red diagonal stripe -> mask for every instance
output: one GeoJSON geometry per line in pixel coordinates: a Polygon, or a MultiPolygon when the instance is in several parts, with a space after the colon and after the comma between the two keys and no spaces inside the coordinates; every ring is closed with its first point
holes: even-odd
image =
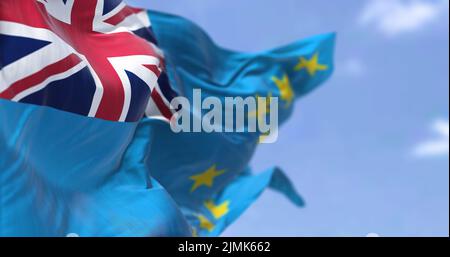
{"type": "Polygon", "coordinates": [[[76,54],[71,54],[63,59],[52,64],[44,68],[38,72],[31,75],[25,78],[14,83],[4,91],[0,93],[0,98],[8,99],[12,99],[18,94],[26,90],[43,82],[50,77],[57,74],[63,73],[72,68],[81,62],[81,60],[76,54]]]}
{"type": "Polygon", "coordinates": [[[158,77],[160,76],[161,72],[159,68],[155,65],[142,65],[151,71],[158,77]]]}
{"type": "Polygon", "coordinates": [[[123,9],[113,16],[104,21],[112,25],[116,25],[120,23],[124,20],[129,16],[133,14],[138,13],[144,11],[141,9],[128,7],[124,7],[123,9]]]}
{"type": "Polygon", "coordinates": [[[155,88],[152,92],[151,96],[156,105],[161,113],[166,119],[171,120],[173,114],[169,107],[166,105],[161,96],[155,88]]]}

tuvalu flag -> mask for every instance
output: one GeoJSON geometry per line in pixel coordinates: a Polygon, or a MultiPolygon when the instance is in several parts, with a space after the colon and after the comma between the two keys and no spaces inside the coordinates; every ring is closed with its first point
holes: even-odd
{"type": "MultiPolygon", "coordinates": [[[[247,166],[262,135],[251,133],[173,133],[166,122],[176,111],[170,108],[170,101],[180,94],[192,100],[192,89],[200,88],[209,96],[279,96],[283,101],[279,114],[281,122],[286,120],[291,112],[294,99],[314,89],[331,75],[334,35],[324,35],[271,51],[255,54],[243,54],[220,49],[197,27],[185,19],[130,7],[117,0],[59,0],[25,1],[1,0],[0,8],[0,236],[63,236],[73,233],[82,236],[217,236],[246,209],[266,187],[271,187],[285,194],[300,207],[303,203],[286,176],[277,167],[253,176],[247,166]]],[[[254,114],[259,118],[271,112],[269,108],[254,114]]]]}

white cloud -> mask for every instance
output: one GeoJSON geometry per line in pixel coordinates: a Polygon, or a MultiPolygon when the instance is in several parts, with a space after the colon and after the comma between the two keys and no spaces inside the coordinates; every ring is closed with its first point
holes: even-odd
{"type": "Polygon", "coordinates": [[[424,142],[418,145],[414,150],[414,154],[419,157],[447,156],[449,155],[449,120],[436,120],[432,126],[432,130],[438,135],[435,138],[424,142]]]}
{"type": "Polygon", "coordinates": [[[377,29],[388,36],[394,36],[406,32],[412,32],[418,30],[435,21],[448,11],[449,4],[448,0],[370,0],[364,9],[360,18],[360,22],[365,25],[373,25],[377,27],[377,29]]]}

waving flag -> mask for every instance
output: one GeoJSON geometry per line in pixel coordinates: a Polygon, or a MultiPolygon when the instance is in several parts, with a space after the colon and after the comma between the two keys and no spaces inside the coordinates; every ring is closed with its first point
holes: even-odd
{"type": "Polygon", "coordinates": [[[0,6],[0,236],[63,236],[73,233],[83,236],[179,236],[191,235],[191,231],[180,211],[170,196],[149,174],[144,164],[148,146],[147,141],[130,145],[139,121],[146,111],[157,116],[170,118],[171,114],[164,92],[172,92],[166,88],[159,87],[158,76],[164,73],[164,62],[160,50],[147,39],[152,37],[148,15],[141,10],[128,7],[120,1],[106,0],[53,0],[31,1],[1,0],[0,6]]]}
{"type": "MultiPolygon", "coordinates": [[[[193,89],[201,89],[203,97],[213,96],[221,98],[223,102],[226,96],[256,97],[267,96],[275,96],[280,98],[280,107],[277,114],[281,123],[286,121],[293,109],[294,100],[317,88],[331,76],[333,68],[334,34],[326,34],[299,41],[287,46],[264,52],[251,54],[230,51],[219,47],[197,26],[188,20],[175,16],[150,11],[155,35],[165,54],[170,83],[179,92],[193,101],[193,89]]],[[[248,166],[256,148],[264,136],[258,133],[173,133],[166,124],[148,119],[144,119],[137,131],[153,131],[152,146],[147,163],[151,173],[168,191],[179,205],[193,228],[195,234],[201,236],[217,236],[241,214],[267,188],[272,188],[284,194],[296,205],[303,206],[304,202],[296,192],[292,184],[279,168],[272,168],[263,173],[252,175],[248,166]]],[[[269,115],[271,111],[268,105],[262,112],[251,113],[259,119],[269,115]]],[[[192,113],[193,119],[201,119],[196,113],[192,113]]],[[[136,140],[144,140],[137,135],[136,140]]]]}

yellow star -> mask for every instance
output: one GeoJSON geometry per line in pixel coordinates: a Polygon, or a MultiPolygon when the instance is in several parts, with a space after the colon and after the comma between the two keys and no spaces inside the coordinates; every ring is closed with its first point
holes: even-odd
{"type": "Polygon", "coordinates": [[[205,216],[201,215],[197,215],[197,217],[200,223],[200,225],[199,225],[201,229],[205,229],[211,232],[213,231],[215,227],[213,223],[206,218],[205,216]]]}
{"type": "Polygon", "coordinates": [[[317,71],[324,71],[328,69],[328,67],[327,65],[319,64],[319,54],[317,53],[315,53],[313,57],[309,60],[303,57],[300,58],[300,61],[294,69],[296,71],[302,71],[300,70],[306,69],[308,73],[310,76],[314,76],[315,75],[317,71]]]}
{"type": "Polygon", "coordinates": [[[213,166],[204,172],[190,177],[190,179],[194,181],[194,183],[191,189],[191,193],[195,191],[199,187],[204,185],[208,187],[212,187],[215,177],[216,177],[225,173],[225,170],[217,170],[216,165],[213,165],[213,166]]]}
{"type": "Polygon", "coordinates": [[[274,76],[271,80],[275,83],[279,90],[281,95],[281,99],[285,101],[287,103],[287,107],[289,107],[291,105],[293,98],[294,100],[294,95],[295,95],[290,82],[289,78],[286,73],[281,79],[278,78],[274,76]]]}
{"type": "MultiPolygon", "coordinates": [[[[258,121],[260,121],[267,116],[270,112],[270,108],[272,93],[269,93],[266,99],[265,107],[259,108],[259,106],[256,108],[258,109],[249,113],[249,116],[258,118],[258,121]]],[[[257,105],[259,105],[259,99],[261,98],[263,98],[258,95],[256,95],[257,100],[256,98],[257,105]]]]}
{"type": "Polygon", "coordinates": [[[213,201],[209,200],[211,201],[206,201],[204,204],[207,209],[208,209],[217,221],[219,219],[226,215],[229,211],[229,209],[230,201],[226,201],[219,205],[215,205],[213,201]]]}

